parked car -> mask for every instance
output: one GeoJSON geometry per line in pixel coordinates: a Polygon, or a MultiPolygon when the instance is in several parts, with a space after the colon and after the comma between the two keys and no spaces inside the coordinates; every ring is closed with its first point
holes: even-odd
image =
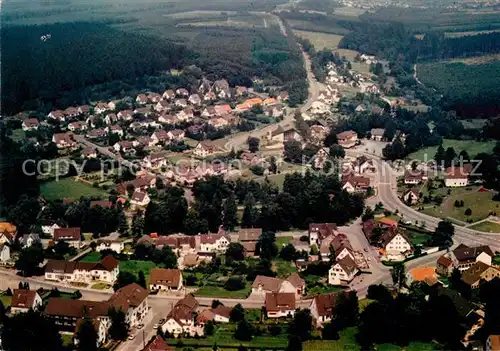
{"type": "Polygon", "coordinates": [[[137,327],[137,329],[142,329],[144,326],[144,324],[139,324],[137,327]]]}
{"type": "Polygon", "coordinates": [[[132,340],[135,339],[135,335],[131,334],[128,336],[128,340],[132,340]]]}

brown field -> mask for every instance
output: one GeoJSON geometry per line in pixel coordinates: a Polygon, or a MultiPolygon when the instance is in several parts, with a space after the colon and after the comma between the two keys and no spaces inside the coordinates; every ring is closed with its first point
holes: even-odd
{"type": "Polygon", "coordinates": [[[489,55],[472,57],[465,58],[455,59],[448,61],[451,62],[462,63],[468,65],[475,65],[498,61],[500,60],[500,54],[491,54],[493,55],[489,55]]]}
{"type": "Polygon", "coordinates": [[[316,50],[326,49],[330,49],[332,50],[337,49],[338,45],[344,36],[339,35],[316,32],[298,30],[294,30],[294,33],[302,38],[307,39],[312,43],[316,50]]]}

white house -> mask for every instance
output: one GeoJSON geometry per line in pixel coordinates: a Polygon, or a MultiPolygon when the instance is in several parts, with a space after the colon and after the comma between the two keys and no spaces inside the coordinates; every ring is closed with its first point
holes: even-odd
{"type": "Polygon", "coordinates": [[[22,130],[25,131],[34,130],[38,129],[39,124],[40,124],[37,118],[28,118],[24,120],[22,124],[22,130]]]}
{"type": "Polygon", "coordinates": [[[229,236],[222,234],[202,234],[199,236],[200,242],[200,252],[207,253],[222,253],[226,251],[231,241],[229,236]]]}
{"type": "Polygon", "coordinates": [[[180,291],[183,287],[183,282],[182,275],[181,271],[177,269],[173,269],[153,268],[151,271],[149,279],[150,289],[152,291],[180,291]]]}
{"type": "Polygon", "coordinates": [[[277,278],[259,275],[255,279],[252,285],[252,294],[259,295],[265,297],[267,293],[296,293],[296,289],[293,284],[288,281],[277,278]]]}
{"type": "Polygon", "coordinates": [[[115,252],[119,254],[124,250],[124,243],[123,241],[115,240],[101,240],[97,241],[96,251],[99,252],[106,250],[110,250],[115,252]]]}
{"type": "Polygon", "coordinates": [[[345,148],[351,148],[355,146],[358,140],[357,132],[350,130],[349,131],[345,131],[338,134],[337,135],[338,144],[345,148]]]}
{"type": "Polygon", "coordinates": [[[0,244],[0,261],[3,263],[10,261],[11,257],[10,252],[10,248],[8,245],[4,244],[0,244]]]}
{"type": "Polygon", "coordinates": [[[175,336],[185,333],[189,334],[190,336],[203,335],[203,328],[199,325],[195,325],[195,313],[199,305],[193,295],[189,294],[177,302],[170,313],[167,315],[165,323],[161,327],[164,333],[167,331],[175,336]]]}
{"type": "Polygon", "coordinates": [[[47,225],[42,225],[41,228],[43,233],[52,237],[54,236],[54,231],[55,229],[59,229],[60,227],[58,224],[54,223],[55,224],[47,225]]]}
{"type": "Polygon", "coordinates": [[[359,270],[354,260],[350,256],[346,256],[341,259],[337,259],[336,263],[330,268],[328,275],[328,283],[332,285],[339,285],[349,283],[355,276],[359,271],[359,270]]]}
{"type": "Polygon", "coordinates": [[[198,143],[192,153],[196,156],[204,158],[208,156],[213,155],[217,150],[217,148],[215,144],[211,141],[207,140],[203,140],[198,143]]]}
{"type": "Polygon", "coordinates": [[[318,328],[324,323],[331,321],[334,311],[336,298],[336,294],[331,293],[327,294],[316,295],[312,301],[310,307],[311,315],[313,318],[313,322],[318,328]]]}
{"type": "Polygon", "coordinates": [[[404,202],[411,205],[419,201],[419,193],[414,189],[409,189],[403,196],[403,198],[404,202]]]}
{"type": "Polygon", "coordinates": [[[265,296],[265,303],[266,313],[268,318],[293,317],[296,307],[296,297],[294,293],[267,293],[265,296]]]}
{"type": "Polygon", "coordinates": [[[116,281],[119,271],[119,262],[112,256],[107,256],[98,262],[78,262],[59,260],[55,260],[49,259],[46,265],[45,272],[45,279],[60,282],[64,281],[69,282],[87,283],[102,282],[112,285],[116,281]]]}
{"type": "Polygon", "coordinates": [[[470,164],[463,167],[457,167],[453,166],[446,169],[444,174],[445,184],[446,187],[463,187],[468,185],[468,178],[472,168],[470,164]]]}
{"type": "Polygon", "coordinates": [[[135,190],[131,197],[130,202],[133,205],[143,207],[147,206],[151,200],[150,199],[149,195],[145,192],[139,191],[140,190],[135,190]]]}
{"type": "Polygon", "coordinates": [[[384,259],[390,261],[402,261],[411,253],[412,249],[411,242],[409,238],[404,234],[396,230],[388,230],[382,237],[382,246],[385,250],[384,259]]]}
{"type": "Polygon", "coordinates": [[[11,306],[11,313],[15,314],[16,313],[24,313],[29,311],[30,309],[35,310],[42,305],[42,300],[39,294],[34,290],[18,289],[14,289],[12,297],[11,306]]]}

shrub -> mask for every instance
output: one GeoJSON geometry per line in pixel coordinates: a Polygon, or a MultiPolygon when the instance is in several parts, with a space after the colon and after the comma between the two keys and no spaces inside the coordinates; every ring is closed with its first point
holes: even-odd
{"type": "Polygon", "coordinates": [[[226,282],[224,286],[226,290],[230,291],[234,291],[244,289],[245,287],[245,282],[239,277],[230,277],[226,282]]]}
{"type": "Polygon", "coordinates": [[[468,207],[465,211],[465,214],[466,216],[470,216],[472,214],[472,210],[469,208],[468,207]]]}

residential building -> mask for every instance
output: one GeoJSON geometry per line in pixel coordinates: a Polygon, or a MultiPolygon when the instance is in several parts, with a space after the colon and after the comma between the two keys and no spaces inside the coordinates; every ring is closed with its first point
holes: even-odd
{"type": "Polygon", "coordinates": [[[223,233],[218,234],[199,234],[200,246],[200,253],[222,253],[226,251],[231,241],[230,237],[223,233]]]}
{"type": "Polygon", "coordinates": [[[359,271],[359,270],[354,260],[350,256],[346,256],[341,259],[337,259],[336,263],[330,268],[328,276],[328,283],[332,285],[339,285],[346,284],[353,280],[356,275],[359,271]]]}
{"type": "Polygon", "coordinates": [[[266,313],[268,318],[293,317],[296,307],[295,293],[266,293],[265,298],[265,303],[266,313]]]}
{"type": "Polygon", "coordinates": [[[367,190],[370,186],[370,178],[368,177],[363,176],[359,175],[350,175],[345,177],[343,175],[342,184],[342,190],[344,190],[348,192],[349,193],[362,192],[366,192],[367,190]]]}
{"type": "Polygon", "coordinates": [[[57,223],[53,223],[53,224],[42,225],[41,228],[43,233],[51,236],[52,238],[54,235],[54,230],[60,228],[60,227],[57,223]]]}
{"type": "Polygon", "coordinates": [[[204,140],[199,142],[193,151],[193,155],[204,158],[208,156],[212,155],[217,152],[218,149],[216,145],[211,141],[207,140],[204,140]]]}
{"type": "Polygon", "coordinates": [[[124,248],[124,242],[119,240],[98,240],[97,242],[96,251],[99,252],[103,251],[108,250],[115,252],[119,254],[123,252],[124,248]]]}
{"type": "Polygon", "coordinates": [[[76,227],[72,227],[74,228],[58,228],[54,230],[54,241],[56,242],[60,241],[64,241],[66,242],[71,246],[76,248],[80,248],[82,241],[81,232],[80,228],[76,227]]]}
{"type": "Polygon", "coordinates": [[[166,100],[172,100],[174,99],[176,95],[174,90],[168,89],[170,90],[167,90],[163,93],[162,98],[166,100]]]}
{"type": "Polygon", "coordinates": [[[164,339],[159,335],[156,335],[152,341],[142,350],[145,351],[174,351],[174,348],[170,347],[169,345],[165,343],[164,339]]]}
{"type": "Polygon", "coordinates": [[[37,118],[28,118],[24,120],[22,124],[22,130],[24,131],[37,130],[40,124],[37,118]]]}
{"type": "Polygon", "coordinates": [[[23,248],[27,248],[32,246],[34,244],[41,243],[41,240],[39,235],[35,233],[31,233],[29,234],[24,234],[22,238],[21,239],[21,243],[23,248]]]}
{"type": "Polygon", "coordinates": [[[489,246],[483,246],[471,247],[461,244],[458,247],[451,251],[447,256],[449,258],[453,261],[453,266],[458,268],[460,271],[464,271],[471,267],[474,263],[478,262],[482,262],[487,265],[491,265],[494,254],[489,246]]]}
{"type": "Polygon", "coordinates": [[[130,203],[135,206],[143,207],[147,206],[150,202],[151,200],[148,194],[145,192],[139,190],[135,190],[130,199],[130,203]]]}
{"type": "Polygon", "coordinates": [[[176,95],[184,97],[188,97],[189,95],[189,91],[187,89],[183,88],[178,88],[176,91],[176,95]]]}
{"type": "Polygon", "coordinates": [[[107,256],[98,262],[79,262],[49,259],[45,268],[45,279],[47,280],[86,283],[102,282],[112,285],[116,281],[119,271],[119,262],[112,256],[107,256]]]}
{"type": "Polygon", "coordinates": [[[143,105],[147,104],[148,100],[147,96],[144,94],[138,94],[136,98],[136,102],[141,105],[143,105]]]}
{"type": "Polygon", "coordinates": [[[327,237],[331,235],[337,235],[337,227],[335,223],[310,223],[308,233],[310,246],[315,245],[319,247],[322,241],[327,237]]]}
{"type": "Polygon", "coordinates": [[[254,256],[257,242],[260,237],[262,233],[262,228],[243,228],[238,231],[239,237],[239,241],[245,249],[245,256],[250,257],[254,256]]]}
{"type": "Polygon", "coordinates": [[[255,279],[252,285],[252,294],[264,296],[268,293],[284,293],[282,292],[290,293],[294,293],[298,290],[288,281],[277,278],[259,275],[255,279]]]}
{"type": "Polygon", "coordinates": [[[406,170],[404,176],[404,184],[408,185],[415,184],[420,184],[422,181],[427,179],[427,177],[424,171],[418,170],[406,170]]]}
{"type": "Polygon", "coordinates": [[[411,242],[409,238],[403,233],[396,230],[387,230],[382,236],[381,240],[381,244],[384,249],[384,256],[385,260],[392,261],[402,261],[411,253],[412,249],[411,242]]]}
{"type": "Polygon", "coordinates": [[[468,178],[470,173],[472,169],[469,164],[463,167],[457,167],[453,166],[446,169],[444,173],[445,185],[447,187],[463,187],[468,185],[468,178]]]}
{"type": "Polygon", "coordinates": [[[343,147],[346,148],[351,148],[355,146],[358,140],[357,132],[350,130],[349,131],[345,131],[338,134],[337,135],[338,144],[343,147]]]}
{"type": "Polygon", "coordinates": [[[180,291],[183,287],[183,280],[181,271],[178,269],[174,269],[152,268],[149,279],[150,289],[152,291],[180,291]]]}
{"type": "Polygon", "coordinates": [[[203,327],[199,325],[195,325],[195,313],[199,305],[193,295],[191,293],[177,302],[166,318],[165,323],[161,327],[164,333],[167,331],[177,337],[179,335],[185,333],[189,334],[190,336],[203,335],[203,327]]]}
{"type": "Polygon", "coordinates": [[[35,310],[42,306],[42,300],[39,294],[34,290],[18,289],[14,289],[11,302],[10,309],[12,314],[19,313],[24,313],[29,311],[30,309],[35,310]]]}
{"type": "Polygon", "coordinates": [[[474,263],[471,267],[462,273],[461,280],[471,288],[474,289],[480,288],[479,287],[481,280],[489,281],[495,278],[500,278],[500,268],[488,265],[480,261],[474,263]]]}
{"type": "Polygon", "coordinates": [[[324,294],[316,295],[312,301],[310,308],[311,314],[313,318],[313,324],[319,327],[324,323],[331,321],[334,311],[337,294],[331,293],[329,294],[324,294]]]}
{"type": "Polygon", "coordinates": [[[500,335],[489,335],[487,339],[485,347],[485,351],[500,351],[500,335]]]}
{"type": "Polygon", "coordinates": [[[436,272],[441,275],[446,276],[450,275],[454,267],[453,264],[453,260],[446,255],[443,255],[438,258],[436,266],[436,272]]]}
{"type": "Polygon", "coordinates": [[[181,141],[185,139],[185,134],[184,130],[179,129],[176,129],[168,131],[168,137],[172,140],[177,141],[181,141]]]}
{"type": "Polygon", "coordinates": [[[283,143],[289,141],[302,141],[302,137],[300,134],[294,127],[290,126],[287,126],[283,127],[279,126],[274,130],[269,132],[268,135],[268,139],[271,141],[275,141],[283,143]]]}
{"type": "Polygon", "coordinates": [[[49,118],[57,120],[64,122],[65,120],[65,116],[63,111],[59,110],[53,110],[55,111],[51,111],[47,116],[49,118]]]}
{"type": "Polygon", "coordinates": [[[110,109],[107,103],[102,102],[98,102],[94,108],[94,112],[97,114],[101,114],[105,112],[110,110],[110,109]]]}
{"type": "Polygon", "coordinates": [[[55,133],[54,135],[53,133],[52,143],[53,141],[56,145],[58,149],[70,148],[74,148],[76,146],[76,142],[73,139],[73,137],[71,133],[55,133]]]}
{"type": "Polygon", "coordinates": [[[374,128],[372,129],[371,130],[371,139],[377,141],[382,141],[383,137],[385,133],[385,129],[381,128],[374,128]]]}
{"type": "Polygon", "coordinates": [[[295,288],[295,294],[296,296],[300,296],[305,295],[306,285],[305,280],[300,277],[298,273],[293,273],[289,276],[288,276],[286,280],[295,288]]]}
{"type": "Polygon", "coordinates": [[[415,189],[409,189],[403,196],[403,201],[407,204],[412,205],[418,202],[420,197],[419,194],[419,192],[415,189]]]}
{"type": "Polygon", "coordinates": [[[159,130],[157,131],[156,131],[152,134],[151,139],[153,139],[154,144],[160,143],[165,144],[169,142],[170,140],[169,136],[167,131],[163,130],[159,130]]]}
{"type": "Polygon", "coordinates": [[[132,120],[133,118],[133,111],[131,110],[122,110],[117,113],[117,117],[126,121],[132,120]]]}

